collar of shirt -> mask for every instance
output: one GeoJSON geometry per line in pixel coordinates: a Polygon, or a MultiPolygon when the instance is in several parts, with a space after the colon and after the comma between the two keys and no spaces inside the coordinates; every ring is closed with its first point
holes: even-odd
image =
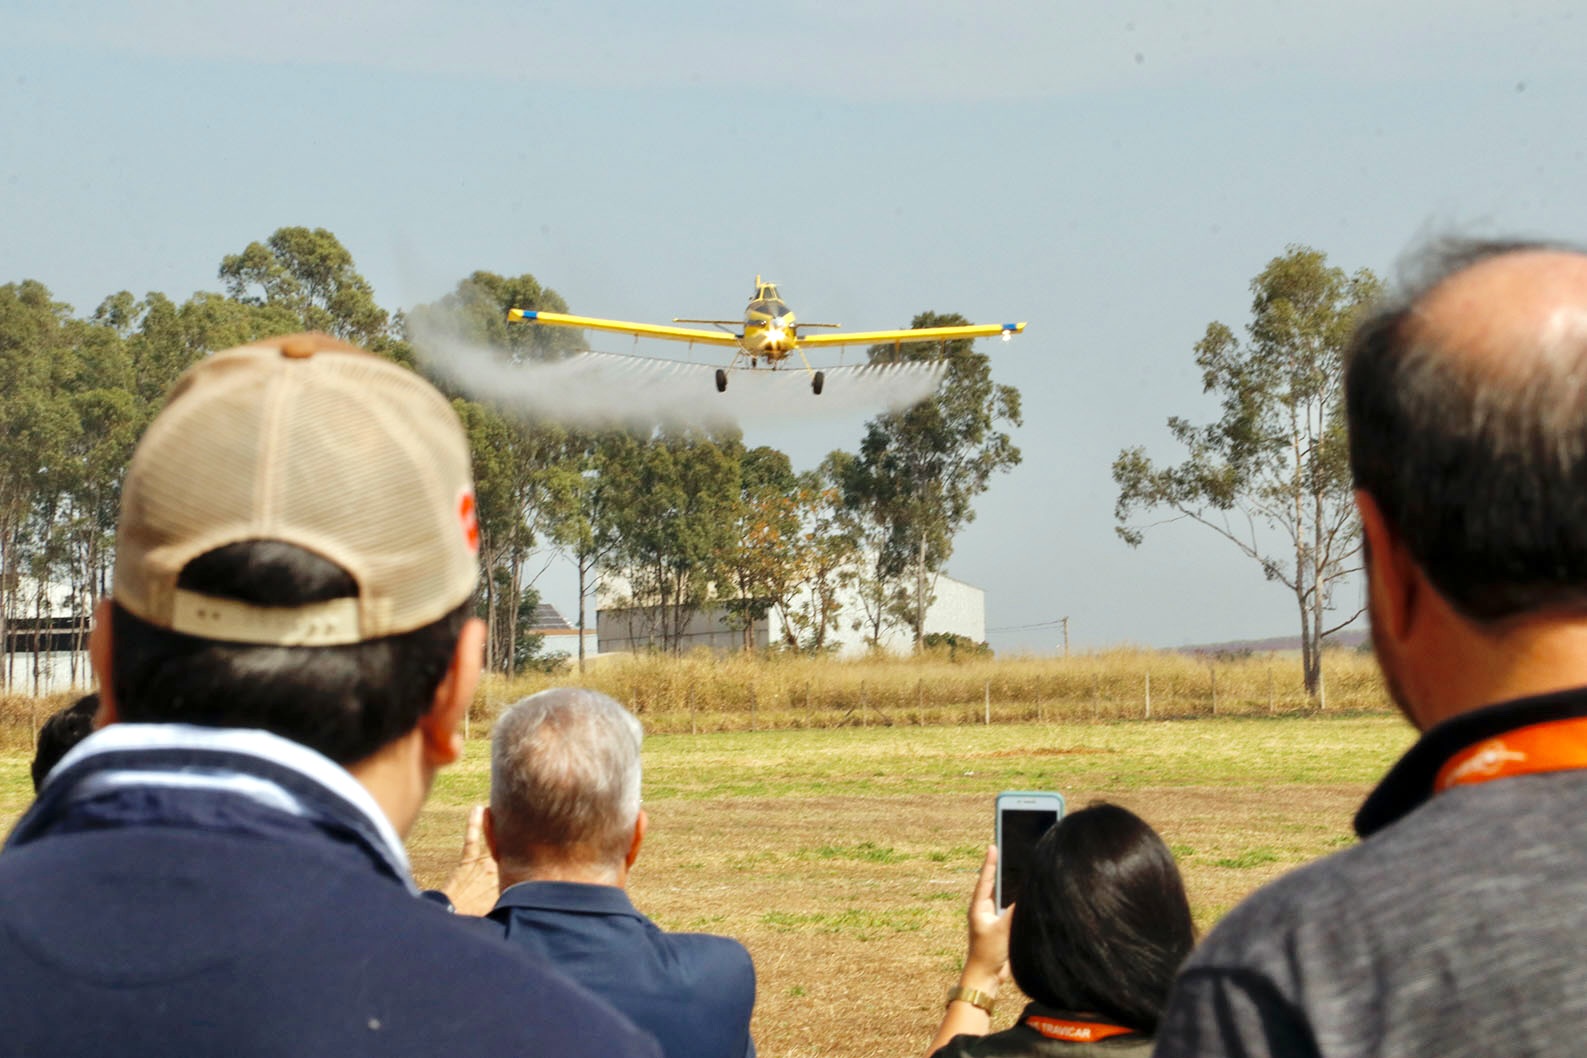
{"type": "Polygon", "coordinates": [[[205,727],[179,724],[117,723],[95,732],[71,750],[47,776],[36,801],[14,828],[5,846],[23,845],[47,833],[53,820],[74,803],[129,787],[208,791],[241,797],[275,811],[353,832],[390,872],[416,893],[405,848],[394,827],[367,790],[343,768],[310,748],[262,730],[205,727]]]}
{"type": "Polygon", "coordinates": [[[643,919],[623,889],[611,885],[555,881],[526,881],[510,886],[502,892],[492,911],[517,907],[590,914],[628,915],[643,919]]]}
{"type": "Polygon", "coordinates": [[[1024,1008],[1015,1024],[1050,1039],[1060,1039],[1079,1044],[1088,1043],[1097,1045],[1103,1049],[1124,1044],[1133,1044],[1143,1040],[1150,1041],[1152,1037],[1138,1030],[1112,1024],[1100,1015],[1092,1013],[1083,1013],[1050,1007],[1035,1001],[1030,1001],[1024,1008]],[[1033,1019],[1059,1024],[1103,1027],[1114,1030],[1091,1037],[1045,1031],[1038,1025],[1033,1023],[1033,1019]]]}
{"type": "Polygon", "coordinates": [[[1436,775],[1451,757],[1477,743],[1515,729],[1548,721],[1587,716],[1587,688],[1577,688],[1495,704],[1450,718],[1425,732],[1394,766],[1368,797],[1355,817],[1355,830],[1363,839],[1396,822],[1432,797],[1436,775]]]}

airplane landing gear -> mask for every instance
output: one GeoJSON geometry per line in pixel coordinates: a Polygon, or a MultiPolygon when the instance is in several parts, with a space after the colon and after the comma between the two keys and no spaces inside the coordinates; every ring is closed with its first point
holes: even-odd
{"type": "Polygon", "coordinates": [[[715,385],[718,392],[725,392],[728,380],[726,370],[718,368],[715,372],[715,385]]]}
{"type": "Polygon", "coordinates": [[[821,395],[824,385],[824,372],[820,371],[816,371],[813,375],[812,380],[812,390],[815,395],[821,395]]]}

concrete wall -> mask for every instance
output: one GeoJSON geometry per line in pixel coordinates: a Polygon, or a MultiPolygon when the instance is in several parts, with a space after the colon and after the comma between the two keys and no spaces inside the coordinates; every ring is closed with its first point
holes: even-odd
{"type": "Polygon", "coordinates": [[[75,658],[75,677],[73,669],[74,656],[68,651],[43,652],[38,655],[38,671],[36,679],[34,669],[35,655],[29,650],[19,650],[9,654],[0,655],[0,688],[9,693],[22,695],[51,694],[76,690],[86,693],[93,685],[87,652],[78,652],[75,658]]]}

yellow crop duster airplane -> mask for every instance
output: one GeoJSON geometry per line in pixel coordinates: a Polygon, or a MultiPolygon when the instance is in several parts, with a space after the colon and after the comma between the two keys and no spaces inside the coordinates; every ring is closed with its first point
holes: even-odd
{"type": "MultiPolygon", "coordinates": [[[[777,291],[777,286],[758,277],[742,321],[674,318],[673,322],[710,324],[722,329],[710,330],[646,324],[514,308],[508,311],[507,321],[617,332],[642,337],[736,347],[730,369],[744,359],[753,369],[763,360],[774,369],[792,353],[797,353],[811,377],[812,392],[819,395],[824,386],[825,372],[814,369],[804,354],[805,348],[832,347],[858,344],[909,343],[1001,335],[1005,341],[1024,330],[1026,322],[835,333],[801,336],[798,328],[838,328],[838,324],[798,322],[777,291]],[[736,333],[725,328],[741,326],[742,330],[736,333]]],[[[727,389],[728,368],[718,368],[714,374],[718,392],[727,389]]]]}

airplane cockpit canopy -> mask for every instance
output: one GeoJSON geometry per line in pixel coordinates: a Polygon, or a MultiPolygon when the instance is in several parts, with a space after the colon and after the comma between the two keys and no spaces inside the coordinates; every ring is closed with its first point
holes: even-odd
{"type": "Polygon", "coordinates": [[[786,315],[788,311],[784,302],[779,298],[773,297],[760,297],[750,302],[746,309],[749,314],[763,315],[768,318],[776,318],[786,315]]]}

